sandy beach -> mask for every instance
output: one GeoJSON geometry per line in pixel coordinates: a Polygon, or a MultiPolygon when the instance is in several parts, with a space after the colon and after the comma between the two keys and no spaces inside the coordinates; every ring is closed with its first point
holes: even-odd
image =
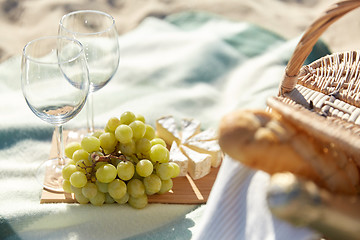
{"type": "MultiPolygon", "coordinates": [[[[60,0],[56,1],[38,0],[21,1],[17,0],[0,0],[0,27],[1,31],[0,46],[0,63],[13,55],[20,55],[23,47],[28,41],[41,36],[57,34],[58,23],[62,15],[75,10],[88,9],[101,10],[113,15],[116,21],[118,31],[120,35],[132,30],[145,18],[149,16],[161,18],[174,13],[185,11],[205,11],[220,15],[235,21],[245,21],[254,23],[281,35],[287,38],[292,38],[300,35],[310,23],[324,11],[328,6],[338,1],[330,0],[216,0],[204,0],[200,1],[184,0],[90,0],[60,0]]],[[[332,51],[355,50],[358,44],[356,40],[360,35],[360,23],[354,20],[359,13],[359,9],[350,13],[335,23],[324,34],[322,38],[330,47],[332,51]]]]}

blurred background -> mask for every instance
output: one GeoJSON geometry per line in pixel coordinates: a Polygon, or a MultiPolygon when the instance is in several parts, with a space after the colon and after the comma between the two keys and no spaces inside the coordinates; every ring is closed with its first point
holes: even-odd
{"type": "MultiPolygon", "coordinates": [[[[257,24],[286,38],[298,37],[312,21],[317,17],[330,5],[338,1],[335,0],[59,0],[55,1],[41,0],[0,0],[0,63],[14,55],[20,55],[23,47],[28,41],[46,35],[52,35],[57,34],[57,26],[62,15],[75,10],[86,9],[91,9],[104,11],[114,16],[120,36],[135,28],[145,18],[150,16],[158,18],[163,18],[171,14],[184,11],[204,11],[213,13],[235,21],[245,21],[257,24]]],[[[332,51],[355,50],[360,45],[358,37],[360,36],[360,10],[355,10],[334,24],[322,37],[332,51]]]]}

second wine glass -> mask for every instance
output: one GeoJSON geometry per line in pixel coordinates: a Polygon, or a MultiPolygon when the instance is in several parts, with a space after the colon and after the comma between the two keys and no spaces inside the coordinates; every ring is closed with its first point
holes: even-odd
{"type": "Polygon", "coordinates": [[[117,31],[114,18],[110,15],[101,11],[89,10],[82,10],[69,13],[63,16],[60,21],[59,28],[59,35],[74,38],[78,40],[83,44],[87,60],[89,71],[90,85],[90,93],[87,102],[87,129],[89,133],[94,132],[94,116],[93,95],[92,93],[100,89],[110,81],[116,72],[119,64],[120,55],[117,31]]]}

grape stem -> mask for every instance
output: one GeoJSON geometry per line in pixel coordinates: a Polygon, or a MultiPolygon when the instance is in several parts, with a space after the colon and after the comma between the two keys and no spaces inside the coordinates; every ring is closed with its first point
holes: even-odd
{"type": "Polygon", "coordinates": [[[124,161],[128,161],[128,159],[126,159],[126,157],[122,154],[118,156],[110,154],[105,156],[101,156],[97,155],[95,158],[95,163],[98,162],[110,162],[112,158],[113,159],[116,159],[124,161]]]}
{"type": "Polygon", "coordinates": [[[96,178],[96,172],[95,168],[97,163],[102,162],[106,162],[111,163],[112,158],[113,159],[117,159],[123,161],[130,161],[124,156],[126,155],[121,154],[118,156],[111,154],[105,155],[107,156],[102,156],[95,152],[91,154],[92,164],[89,166],[84,164],[84,166],[78,166],[81,168],[85,170],[86,174],[88,180],[92,181],[94,177],[95,180],[96,178]],[[88,168],[91,168],[91,172],[87,171],[88,168]]]}

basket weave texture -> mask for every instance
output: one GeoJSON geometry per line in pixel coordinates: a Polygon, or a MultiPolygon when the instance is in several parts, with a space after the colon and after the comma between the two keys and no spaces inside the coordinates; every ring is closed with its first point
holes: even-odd
{"type": "Polygon", "coordinates": [[[338,53],[324,57],[306,66],[302,67],[300,72],[298,75],[298,83],[292,91],[286,94],[289,97],[302,103],[305,107],[316,110],[327,116],[336,117],[355,124],[360,125],[360,53],[356,51],[348,51],[350,52],[338,53]]]}

